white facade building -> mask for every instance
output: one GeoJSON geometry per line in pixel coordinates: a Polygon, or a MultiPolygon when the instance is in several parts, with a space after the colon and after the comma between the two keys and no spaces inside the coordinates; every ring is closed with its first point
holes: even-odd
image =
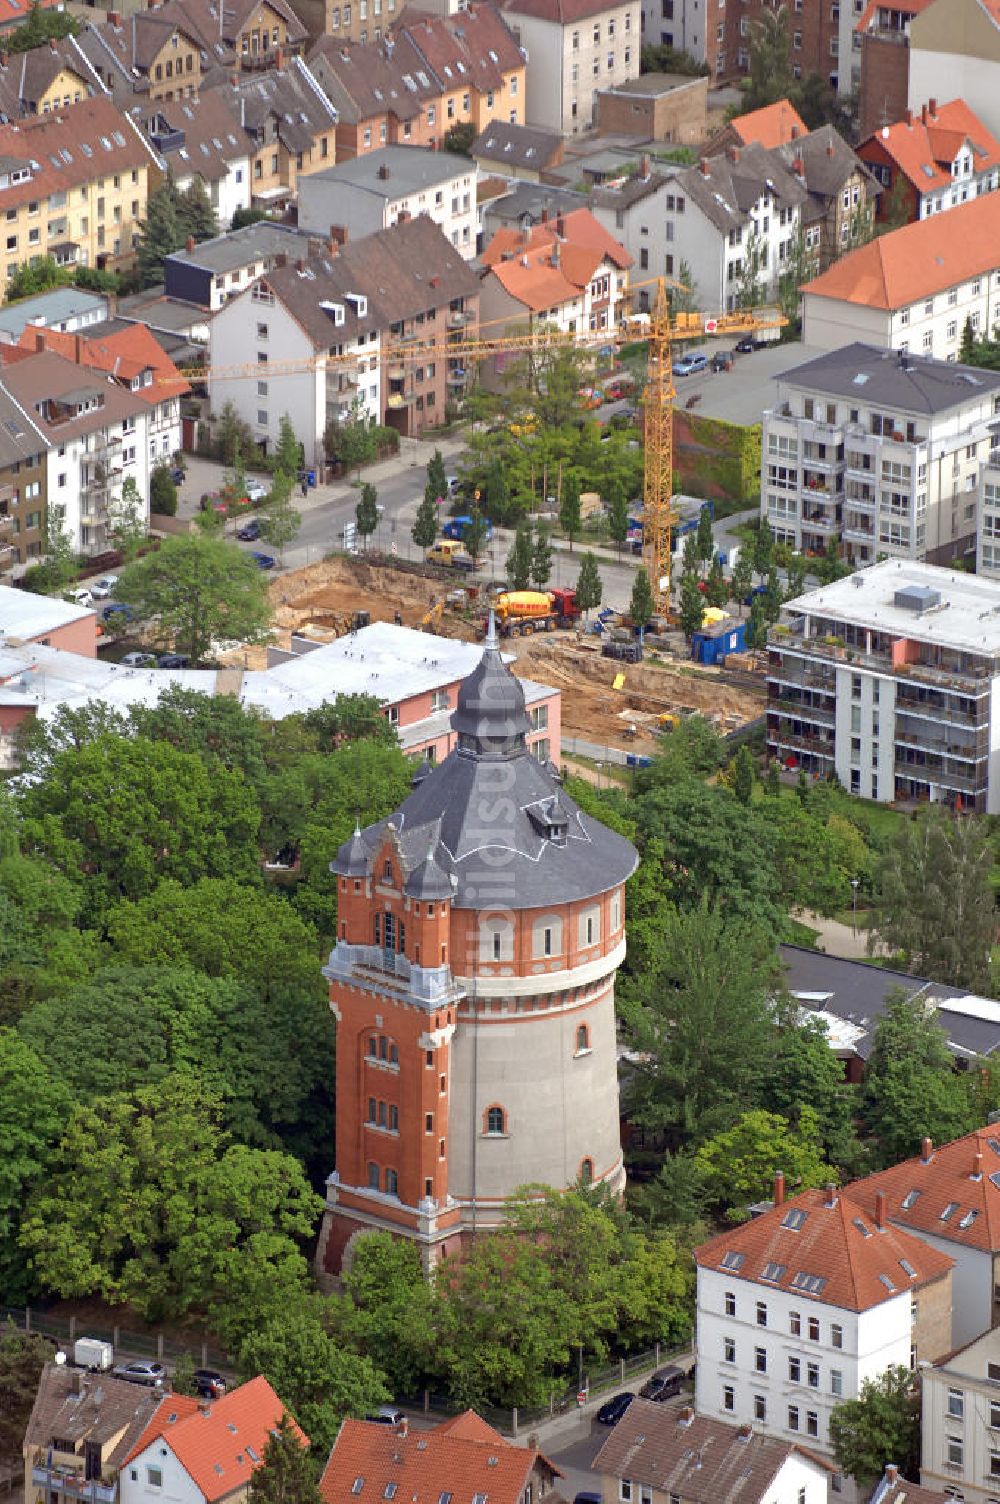
{"type": "Polygon", "coordinates": [[[595,122],[598,91],[615,87],[639,76],[642,39],[642,7],[638,0],[610,3],[606,0],[581,0],[568,7],[559,0],[507,0],[503,13],[529,63],[527,75],[526,124],[551,128],[568,137],[591,130],[595,122]]]}
{"type": "Polygon", "coordinates": [[[326,239],[334,226],[344,227],[352,238],[364,237],[421,215],[429,216],[466,261],[474,258],[476,251],[476,164],[469,159],[423,147],[387,146],[298,179],[298,228],[326,239]]]}
{"type": "Polygon", "coordinates": [[[805,554],[819,554],[834,546],[855,565],[867,565],[884,556],[948,563],[975,556],[980,493],[986,494],[981,472],[996,443],[994,429],[1000,415],[1000,374],[854,343],[788,371],[778,381],[778,403],[763,413],[761,515],[778,540],[805,554]]]}
{"type": "Polygon", "coordinates": [[[711,19],[711,13],[701,0],[672,0],[672,4],[665,4],[663,0],[643,0],[641,23],[643,44],[651,46],[666,45],[685,52],[700,64],[708,63],[709,59],[706,47],[706,21],[711,19]]]}
{"type": "Polygon", "coordinates": [[[547,220],[526,231],[500,230],[482,255],[488,269],[480,285],[480,313],[484,324],[494,332],[536,320],[566,333],[614,331],[628,311],[630,255],[587,209],[578,209],[547,220]]]}
{"type": "Polygon", "coordinates": [[[769,637],[767,737],[769,756],[823,778],[833,772],[850,792],[879,802],[930,801],[976,813],[1000,813],[1000,584],[918,562],[886,560],[834,584],[811,591],[788,604],[789,620],[774,628],[769,637]]]}
{"type": "Polygon", "coordinates": [[[1000,1493],[1000,1330],[994,1328],[933,1366],[924,1367],[921,1374],[921,1484],[969,1504],[993,1504],[1000,1493]]]}
{"type": "Polygon", "coordinates": [[[950,1345],[951,1260],[891,1227],[880,1217],[869,1218],[841,1192],[808,1190],[784,1202],[782,1178],[778,1176],[774,1205],[747,1223],[722,1233],[694,1251],[697,1264],[696,1405],[697,1414],[735,1422],[831,1456],[829,1417],[838,1403],[858,1396],[861,1384],[896,1364],[908,1366],[922,1356],[937,1357],[950,1345]]]}

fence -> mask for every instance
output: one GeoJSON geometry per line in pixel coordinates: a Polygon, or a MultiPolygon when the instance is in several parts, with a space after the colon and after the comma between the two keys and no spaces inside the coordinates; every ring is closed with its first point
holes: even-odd
{"type": "Polygon", "coordinates": [[[218,1369],[232,1375],[235,1366],[227,1355],[193,1333],[189,1341],[180,1341],[161,1332],[140,1332],[114,1324],[110,1326],[98,1319],[84,1321],[74,1316],[58,1317],[46,1312],[23,1306],[19,1307],[0,1307],[0,1323],[10,1323],[25,1331],[45,1336],[60,1344],[71,1345],[79,1337],[87,1336],[112,1343],[116,1358],[154,1358],[159,1361],[176,1361],[187,1354],[195,1359],[196,1365],[218,1369]]]}

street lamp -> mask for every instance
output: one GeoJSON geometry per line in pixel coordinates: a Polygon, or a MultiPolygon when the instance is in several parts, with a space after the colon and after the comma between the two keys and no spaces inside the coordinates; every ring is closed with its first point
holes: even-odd
{"type": "Polygon", "coordinates": [[[853,877],[850,881],[852,889],[853,909],[852,933],[856,938],[857,928],[857,899],[859,883],[859,879],[853,877]]]}

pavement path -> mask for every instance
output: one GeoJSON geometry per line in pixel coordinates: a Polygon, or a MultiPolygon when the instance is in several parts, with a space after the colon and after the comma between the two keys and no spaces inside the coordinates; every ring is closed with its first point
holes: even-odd
{"type": "Polygon", "coordinates": [[[848,959],[871,960],[867,945],[867,931],[860,926],[855,930],[852,925],[821,916],[811,911],[801,910],[792,915],[795,919],[817,932],[817,947],[830,955],[848,959]]]}

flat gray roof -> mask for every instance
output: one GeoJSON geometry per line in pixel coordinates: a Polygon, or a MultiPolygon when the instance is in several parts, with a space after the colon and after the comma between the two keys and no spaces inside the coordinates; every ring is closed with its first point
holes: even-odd
{"type": "Polygon", "coordinates": [[[198,244],[191,251],[181,249],[166,257],[167,261],[192,266],[215,273],[234,270],[249,263],[285,252],[304,254],[307,237],[296,228],[264,220],[198,244]]]}
{"type": "Polygon", "coordinates": [[[317,184],[336,186],[345,184],[366,190],[384,199],[393,199],[427,187],[465,175],[476,175],[476,164],[471,159],[443,151],[435,151],[429,148],[392,145],[369,152],[309,175],[300,182],[300,189],[317,184]],[[384,178],[379,176],[379,168],[384,168],[388,174],[384,178]]]}
{"type": "Polygon", "coordinates": [[[106,314],[108,301],[105,296],[70,287],[56,289],[0,308],[0,330],[17,340],[27,325],[33,323],[50,327],[66,320],[89,313],[106,314]]]}
{"type": "Polygon", "coordinates": [[[647,73],[600,91],[601,93],[635,95],[656,97],[679,89],[704,84],[704,76],[675,73],[647,73]]]}
{"type": "Polygon", "coordinates": [[[919,562],[890,559],[790,600],[785,608],[791,612],[834,618],[839,621],[989,657],[1000,656],[1000,582],[919,562]],[[940,604],[921,612],[895,604],[896,593],[909,587],[928,588],[940,594],[940,604]]]}
{"type": "Polygon", "coordinates": [[[928,414],[946,411],[1000,389],[1000,373],[909,353],[893,351],[857,342],[829,352],[784,373],[783,381],[826,394],[849,398],[867,406],[883,406],[889,410],[928,414]]]}
{"type": "Polygon", "coordinates": [[[29,591],[2,586],[0,590],[0,635],[17,639],[32,639],[85,617],[94,615],[92,610],[54,597],[39,595],[29,591]]]}

